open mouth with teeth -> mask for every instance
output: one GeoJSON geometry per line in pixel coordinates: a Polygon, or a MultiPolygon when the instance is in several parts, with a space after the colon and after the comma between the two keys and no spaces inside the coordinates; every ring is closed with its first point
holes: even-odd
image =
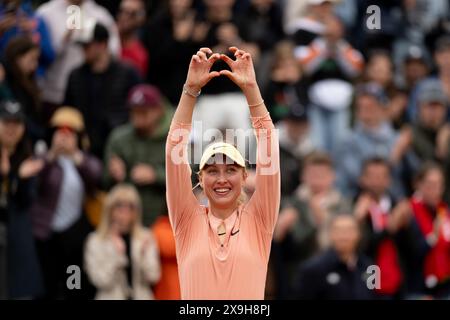
{"type": "Polygon", "coordinates": [[[216,195],[223,196],[224,196],[228,195],[231,191],[233,189],[229,188],[226,188],[222,187],[220,188],[215,188],[213,189],[216,195]]]}

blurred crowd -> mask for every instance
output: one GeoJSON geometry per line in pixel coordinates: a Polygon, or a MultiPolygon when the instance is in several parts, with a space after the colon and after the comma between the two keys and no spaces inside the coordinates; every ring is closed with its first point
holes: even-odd
{"type": "MultiPolygon", "coordinates": [[[[170,122],[180,96],[191,56],[202,46],[225,54],[232,45],[251,52],[262,94],[280,136],[282,203],[274,235],[266,287],[266,299],[450,299],[450,0],[206,0],[124,1],[64,0],[2,0],[0,10],[0,299],[176,299],[180,297],[174,240],[165,202],[165,143],[170,122]],[[68,266],[78,266],[78,279],[68,266]]],[[[225,77],[214,78],[203,90],[195,109],[191,146],[205,145],[215,138],[207,130],[237,129],[235,138],[244,137],[248,143],[242,151],[251,164],[255,156],[255,142],[251,128],[247,101],[237,86],[225,77]]],[[[250,196],[257,186],[251,173],[245,189],[250,196]]],[[[220,61],[212,67],[217,71],[228,67],[220,61]]],[[[196,190],[200,202],[206,199],[196,190]]]]}

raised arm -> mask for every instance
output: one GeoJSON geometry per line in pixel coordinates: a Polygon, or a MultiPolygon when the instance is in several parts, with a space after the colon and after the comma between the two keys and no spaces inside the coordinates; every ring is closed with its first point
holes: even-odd
{"type": "Polygon", "coordinates": [[[223,54],[221,58],[230,66],[231,70],[223,70],[219,73],[228,77],[240,87],[246,97],[249,106],[258,146],[257,151],[256,185],[256,189],[252,197],[249,202],[249,207],[256,213],[266,232],[273,233],[278,214],[280,202],[280,179],[279,156],[279,149],[278,136],[263,100],[257,83],[252,59],[250,54],[235,47],[229,48],[234,54],[236,59],[234,60],[223,54]]]}
{"type": "Polygon", "coordinates": [[[196,97],[200,91],[211,79],[220,75],[218,72],[210,72],[210,69],[216,60],[220,58],[220,54],[213,54],[209,48],[202,48],[192,57],[189,68],[185,86],[171,124],[166,144],[166,191],[169,216],[175,234],[177,234],[188,224],[190,216],[198,205],[198,203],[192,191],[191,176],[191,170],[187,155],[187,148],[192,119],[193,111],[196,101],[196,97]],[[208,59],[207,54],[212,54],[208,59]]]}

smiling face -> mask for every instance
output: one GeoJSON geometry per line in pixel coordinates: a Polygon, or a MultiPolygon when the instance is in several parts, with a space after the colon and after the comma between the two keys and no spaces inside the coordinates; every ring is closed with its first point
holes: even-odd
{"type": "Polygon", "coordinates": [[[225,164],[228,162],[220,161],[223,163],[214,163],[210,165],[206,165],[200,172],[199,177],[200,183],[210,203],[211,207],[223,209],[237,207],[239,197],[240,197],[247,175],[246,171],[241,167],[235,164],[225,164]]]}

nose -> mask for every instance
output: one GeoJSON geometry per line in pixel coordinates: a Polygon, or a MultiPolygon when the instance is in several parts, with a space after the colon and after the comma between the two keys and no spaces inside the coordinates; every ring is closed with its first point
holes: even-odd
{"type": "Polygon", "coordinates": [[[222,184],[226,184],[227,182],[226,176],[225,173],[221,173],[218,175],[217,182],[217,183],[222,184]]]}

